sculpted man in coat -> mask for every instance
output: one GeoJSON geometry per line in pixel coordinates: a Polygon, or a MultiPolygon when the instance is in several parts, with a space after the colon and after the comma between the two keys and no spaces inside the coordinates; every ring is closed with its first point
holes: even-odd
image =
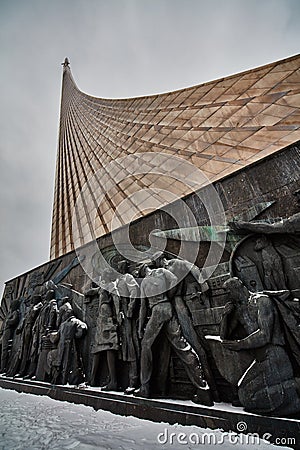
{"type": "Polygon", "coordinates": [[[26,375],[30,365],[31,359],[31,351],[33,339],[33,327],[43,305],[42,302],[42,297],[39,295],[34,295],[30,300],[30,306],[25,315],[22,323],[18,326],[17,332],[21,333],[21,345],[19,351],[20,369],[19,367],[20,375],[22,376],[26,375]]]}
{"type": "Polygon", "coordinates": [[[152,257],[152,261],[157,268],[163,268],[167,269],[177,277],[177,283],[175,288],[172,293],[173,294],[172,301],[184,337],[196,352],[201,362],[205,377],[209,384],[215,401],[219,401],[219,396],[214,378],[208,362],[207,348],[205,339],[201,334],[201,329],[196,330],[193,321],[190,309],[194,301],[201,305],[209,307],[209,301],[207,293],[208,289],[208,284],[202,280],[200,269],[196,266],[188,261],[177,258],[166,259],[166,255],[162,252],[157,252],[152,257]]]}
{"type": "Polygon", "coordinates": [[[140,351],[139,346],[137,327],[138,306],[139,302],[138,298],[139,288],[138,284],[134,277],[128,272],[127,261],[123,260],[118,265],[118,270],[121,274],[116,281],[116,286],[118,291],[120,306],[120,310],[118,320],[119,325],[120,337],[122,360],[129,363],[129,372],[128,376],[129,380],[129,385],[125,392],[130,393],[138,386],[138,364],[140,351]]]}
{"type": "Polygon", "coordinates": [[[1,357],[1,373],[5,373],[8,367],[9,357],[9,352],[11,341],[13,338],[14,332],[19,323],[20,318],[19,309],[20,304],[19,300],[13,300],[11,303],[9,312],[3,324],[1,343],[2,344],[1,357]]]}
{"type": "Polygon", "coordinates": [[[228,349],[236,352],[237,356],[239,351],[247,349],[252,357],[252,362],[242,376],[237,384],[240,401],[247,411],[269,415],[286,416],[300,411],[300,402],[297,392],[291,363],[285,348],[285,340],[275,302],[267,295],[259,293],[250,293],[238,278],[231,278],[225,282],[224,286],[229,294],[230,302],[225,307],[225,312],[221,325],[220,336],[223,340],[222,345],[228,349]],[[235,331],[239,325],[245,331],[238,339],[235,331]]]}
{"type": "Polygon", "coordinates": [[[78,351],[77,352],[76,340],[83,337],[87,327],[85,323],[75,317],[73,309],[70,303],[66,302],[60,307],[59,311],[60,323],[58,331],[51,333],[52,342],[57,343],[57,349],[49,353],[52,354],[52,364],[55,368],[54,373],[54,383],[60,382],[62,384],[70,383],[71,384],[78,384],[83,381],[81,370],[82,369],[78,351]]]}
{"type": "Polygon", "coordinates": [[[144,278],[141,284],[141,303],[139,325],[139,334],[142,339],[141,346],[141,387],[137,394],[143,397],[150,397],[150,380],[152,372],[152,345],[160,332],[164,333],[168,340],[171,346],[183,363],[190,379],[193,384],[197,389],[197,397],[194,401],[208,405],[212,405],[209,387],[204,377],[201,365],[196,353],[189,343],[184,338],[179,324],[175,315],[175,310],[168,297],[168,292],[173,290],[177,282],[177,277],[165,268],[151,269],[145,264],[140,273],[144,278]],[[147,305],[150,309],[150,317],[145,327],[145,323],[147,312],[147,305]]]}
{"type": "Polygon", "coordinates": [[[110,269],[105,269],[102,273],[100,285],[96,290],[99,296],[99,307],[95,333],[91,352],[93,355],[91,378],[91,385],[93,386],[97,385],[97,373],[100,362],[101,356],[105,351],[109,375],[109,381],[106,387],[102,388],[105,390],[117,390],[118,385],[117,378],[116,364],[117,352],[119,349],[119,340],[117,330],[117,318],[119,314],[119,295],[114,283],[113,284],[114,274],[110,269]]]}

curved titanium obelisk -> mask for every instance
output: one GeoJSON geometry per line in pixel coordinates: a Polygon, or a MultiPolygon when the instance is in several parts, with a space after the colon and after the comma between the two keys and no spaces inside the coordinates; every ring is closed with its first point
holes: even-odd
{"type": "MultiPolygon", "coordinates": [[[[213,182],[283,148],[300,139],[299,120],[300,55],[248,71],[197,86],[163,94],[125,99],[107,99],[90,96],[79,90],[73,79],[68,60],[63,63],[63,74],[60,125],[52,226],[51,259],[66,253],[74,248],[72,233],[72,218],[74,206],[83,186],[99,169],[107,167],[110,161],[121,157],[145,152],[164,153],[176,156],[188,161],[201,170],[208,179],[213,182]]],[[[109,223],[119,204],[140,186],[164,187],[165,180],[158,177],[144,175],[143,177],[127,177],[110,192],[104,192],[105,200],[101,206],[94,203],[100,220],[96,230],[96,238],[110,232],[109,223]]],[[[179,197],[189,194],[189,187],[174,183],[173,188],[179,197]]],[[[83,233],[86,225],[80,221],[83,233]]],[[[139,215],[145,214],[141,208],[139,215]]]]}

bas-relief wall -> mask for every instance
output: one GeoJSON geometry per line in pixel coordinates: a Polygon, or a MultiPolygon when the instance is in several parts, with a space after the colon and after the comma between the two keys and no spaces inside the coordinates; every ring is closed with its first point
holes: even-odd
{"type": "MultiPolygon", "coordinates": [[[[264,202],[274,202],[254,218],[256,219],[269,219],[281,217],[288,217],[298,212],[300,207],[295,194],[300,186],[300,176],[298,168],[300,163],[300,146],[298,142],[275,154],[224,179],[214,185],[222,201],[228,221],[248,213],[251,209],[264,202]]],[[[228,263],[230,258],[233,245],[225,248],[220,264],[216,271],[208,281],[210,292],[205,307],[195,312],[193,320],[198,323],[198,331],[204,335],[209,334],[219,334],[219,330],[223,307],[228,300],[223,287],[223,283],[229,276],[230,267],[228,263]]],[[[50,279],[74,261],[75,252],[70,252],[8,282],[3,297],[1,307],[1,319],[4,319],[11,301],[24,295],[25,291],[28,293],[34,284],[41,284],[50,279]]],[[[131,224],[130,231],[133,244],[141,249],[149,245],[148,235],[154,230],[171,230],[175,226],[171,210],[177,206],[171,204],[169,207],[170,215],[163,211],[157,211],[131,224]]],[[[181,362],[171,350],[169,388],[169,395],[176,397],[190,398],[194,388],[188,379],[181,362]]],[[[218,388],[224,401],[233,401],[235,393],[230,384],[220,373],[213,361],[220,363],[227,353],[220,346],[212,359],[209,348],[206,348],[210,361],[212,373],[218,388]]],[[[85,292],[91,285],[91,281],[79,264],[74,266],[62,281],[64,285],[69,284],[72,289],[81,293],[85,292]]],[[[196,195],[191,194],[185,200],[197,219],[199,225],[209,225],[202,206],[196,195]]],[[[98,239],[98,246],[105,252],[114,245],[111,234],[98,239]]],[[[198,256],[197,265],[201,268],[207,254],[209,243],[201,244],[198,256]]],[[[181,241],[174,239],[168,239],[166,251],[176,255],[181,241]]],[[[187,259],[193,242],[185,242],[184,246],[187,259]]],[[[119,241],[122,241],[122,228],[115,233],[119,241]]],[[[119,369],[125,384],[126,374],[121,365],[119,369]]],[[[154,387],[158,376],[154,367],[153,380],[154,387]]],[[[101,374],[102,378],[108,374],[104,363],[104,370],[101,374]]],[[[155,343],[160,346],[160,339],[155,343]]],[[[212,352],[215,344],[211,344],[212,352]]],[[[156,237],[158,245],[160,239],[156,237]]]]}

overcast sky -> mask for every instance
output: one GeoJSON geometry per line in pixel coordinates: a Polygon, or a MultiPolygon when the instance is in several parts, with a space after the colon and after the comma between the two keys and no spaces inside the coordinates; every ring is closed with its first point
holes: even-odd
{"type": "Polygon", "coordinates": [[[1,111],[0,126],[0,194],[1,210],[0,243],[1,258],[0,285],[5,281],[48,260],[59,116],[62,63],[66,55],[70,59],[72,72],[79,88],[85,92],[94,96],[120,98],[164,92],[198,84],[291,56],[299,53],[300,33],[300,0],[50,0],[0,0],[1,111]]]}

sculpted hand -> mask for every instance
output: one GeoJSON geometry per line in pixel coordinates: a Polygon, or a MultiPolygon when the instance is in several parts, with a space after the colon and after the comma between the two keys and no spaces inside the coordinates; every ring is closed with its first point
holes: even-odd
{"type": "Polygon", "coordinates": [[[119,325],[120,325],[124,319],[124,314],[125,313],[121,312],[118,314],[117,321],[119,325]]]}

